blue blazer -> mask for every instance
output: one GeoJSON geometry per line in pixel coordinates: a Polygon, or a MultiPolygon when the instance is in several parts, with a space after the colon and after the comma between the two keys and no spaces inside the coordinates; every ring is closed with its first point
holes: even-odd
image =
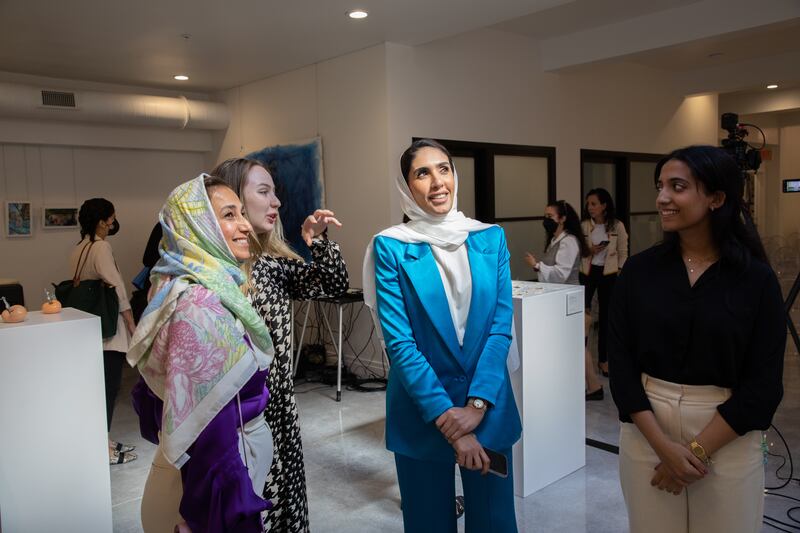
{"type": "Polygon", "coordinates": [[[388,237],[377,237],[374,242],[377,309],[391,365],[386,398],[386,437],[388,450],[417,459],[453,461],[454,450],[435,426],[435,420],[450,407],[464,407],[468,397],[481,397],[492,404],[474,433],[483,446],[497,450],[509,449],[521,434],[521,425],[507,369],[507,355],[511,340],[512,306],[509,255],[503,229],[493,226],[484,230],[471,233],[466,241],[472,278],[472,297],[463,343],[459,346],[443,285],[429,243],[408,244],[388,237]]]}

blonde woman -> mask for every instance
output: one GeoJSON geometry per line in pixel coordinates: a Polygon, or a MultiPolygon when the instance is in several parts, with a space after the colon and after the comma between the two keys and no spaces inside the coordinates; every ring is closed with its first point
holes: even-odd
{"type": "Polygon", "coordinates": [[[291,532],[307,532],[309,527],[303,455],[297,408],[293,388],[290,342],[291,324],[291,302],[326,296],[337,296],[348,289],[348,274],[337,243],[327,239],[327,224],[341,225],[330,210],[317,210],[306,218],[301,229],[303,238],[311,250],[312,261],[307,263],[294,252],[284,239],[278,209],[282,205],[277,196],[272,175],[262,163],[253,159],[238,158],[225,161],[212,171],[238,193],[263,249],[263,255],[254,265],[249,277],[251,302],[269,327],[275,349],[275,359],[269,373],[268,385],[272,398],[265,411],[266,420],[273,432],[275,457],[263,492],[264,497],[272,502],[273,508],[266,513],[265,527],[268,531],[291,532]]]}

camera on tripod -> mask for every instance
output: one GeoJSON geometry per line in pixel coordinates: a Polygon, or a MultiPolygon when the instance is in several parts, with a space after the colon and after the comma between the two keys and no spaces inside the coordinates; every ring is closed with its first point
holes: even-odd
{"type": "Polygon", "coordinates": [[[743,175],[748,171],[756,172],[759,168],[762,160],[760,150],[752,147],[744,139],[749,133],[745,127],[750,125],[738,123],[738,115],[734,113],[725,113],[721,115],[721,128],[728,131],[728,137],[721,141],[722,148],[729,152],[733,157],[742,171],[743,175]]]}

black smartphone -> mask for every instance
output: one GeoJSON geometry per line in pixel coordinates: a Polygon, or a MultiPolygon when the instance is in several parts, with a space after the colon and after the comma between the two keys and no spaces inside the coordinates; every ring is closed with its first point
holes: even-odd
{"type": "Polygon", "coordinates": [[[508,462],[507,458],[504,454],[488,448],[483,448],[490,461],[489,472],[502,478],[508,478],[508,462]]]}

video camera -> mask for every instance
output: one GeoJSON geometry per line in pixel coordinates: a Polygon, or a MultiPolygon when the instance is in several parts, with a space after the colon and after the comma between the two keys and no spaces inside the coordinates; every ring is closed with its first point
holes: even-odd
{"type": "Polygon", "coordinates": [[[738,121],[738,115],[734,113],[725,113],[721,115],[721,128],[727,131],[729,136],[721,141],[722,148],[731,154],[744,175],[749,171],[756,172],[759,168],[762,160],[760,150],[752,147],[744,139],[749,133],[744,126],[752,126],[748,124],[740,124],[738,121]]]}

